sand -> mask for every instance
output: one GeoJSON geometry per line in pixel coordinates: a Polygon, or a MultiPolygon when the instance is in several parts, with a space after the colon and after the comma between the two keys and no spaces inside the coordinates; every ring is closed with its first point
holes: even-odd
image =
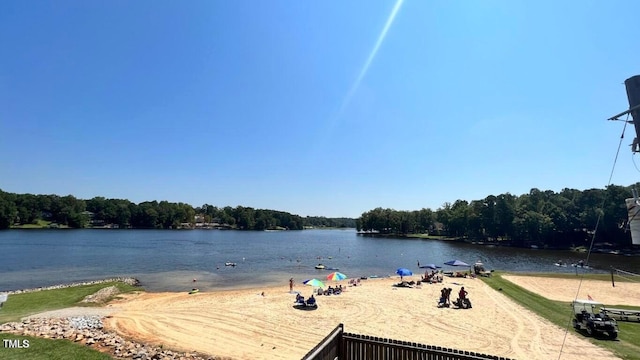
{"type": "Polygon", "coordinates": [[[589,280],[580,282],[580,278],[572,279],[566,279],[542,277],[526,276],[507,275],[502,277],[520,286],[552,300],[569,302],[575,299],[586,299],[590,296],[595,300],[609,306],[622,305],[640,306],[640,284],[631,282],[616,282],[614,288],[611,281],[605,281],[589,280]]]}
{"type": "MultiPolygon", "coordinates": [[[[479,279],[445,278],[444,284],[424,285],[419,288],[397,288],[392,286],[399,278],[391,278],[362,280],[361,286],[350,287],[339,296],[317,296],[319,308],[314,311],[297,310],[292,307],[295,295],[290,293],[286,282],[282,287],[197,293],[192,295],[186,293],[143,293],[129,296],[110,305],[115,311],[107,321],[107,326],[128,337],[181,350],[198,352],[234,359],[300,359],[341,322],[347,332],[421,343],[527,360],[618,359],[612,353],[593,344],[572,329],[564,329],[552,324],[513,302],[500,292],[492,290],[479,279]],[[436,303],[443,286],[453,288],[452,301],[462,285],[466,287],[473,305],[472,309],[437,308],[436,303]],[[560,354],[562,342],[566,339],[564,346],[560,354]]],[[[545,296],[561,297],[576,285],[572,280],[545,279],[545,296]],[[549,286],[550,280],[557,280],[559,285],[549,286]]],[[[307,297],[311,294],[311,288],[300,285],[293,288],[307,297]]],[[[623,304],[623,298],[611,299],[613,304],[623,304]]],[[[522,277],[510,277],[528,287],[522,277]]],[[[635,291],[640,291],[640,284],[633,284],[635,291]]],[[[594,290],[591,296],[600,297],[600,293],[594,290]]]]}

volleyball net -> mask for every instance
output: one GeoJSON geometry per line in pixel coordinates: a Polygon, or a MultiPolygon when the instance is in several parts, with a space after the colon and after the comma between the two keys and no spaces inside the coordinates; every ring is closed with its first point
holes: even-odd
{"type": "Polygon", "coordinates": [[[610,269],[615,280],[626,281],[635,282],[639,282],[640,284],[640,274],[638,274],[630,272],[615,268],[610,269]]]}

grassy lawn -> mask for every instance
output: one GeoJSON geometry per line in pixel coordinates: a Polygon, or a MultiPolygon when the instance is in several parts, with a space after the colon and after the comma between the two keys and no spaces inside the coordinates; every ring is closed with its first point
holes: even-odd
{"type": "Polygon", "coordinates": [[[406,237],[411,238],[429,239],[436,240],[456,240],[457,238],[450,237],[438,235],[420,234],[407,234],[406,237]]]}
{"type": "MultiPolygon", "coordinates": [[[[22,317],[41,312],[75,306],[93,306],[78,302],[79,301],[103,288],[114,285],[118,287],[121,293],[140,291],[140,288],[117,282],[105,283],[26,293],[22,294],[9,295],[8,300],[0,311],[0,323],[19,321],[22,317]]],[[[0,333],[0,359],[87,359],[91,360],[112,359],[109,355],[101,353],[86,346],[73,343],[67,340],[53,340],[34,337],[22,336],[0,333]],[[5,347],[3,340],[24,339],[29,340],[29,347],[18,349],[5,347]]]]}
{"type": "Polygon", "coordinates": [[[67,340],[54,340],[8,334],[0,334],[0,340],[18,340],[21,342],[26,339],[29,343],[29,348],[8,348],[0,344],[0,358],[4,360],[22,360],[26,359],[35,360],[64,360],[68,359],[99,360],[111,360],[111,356],[92,349],[86,346],[77,344],[67,340]]]}
{"type": "MultiPolygon", "coordinates": [[[[569,302],[552,301],[518,286],[502,278],[500,272],[494,272],[492,277],[488,278],[482,278],[490,287],[501,292],[512,299],[516,302],[534,312],[558,326],[564,329],[568,327],[570,332],[576,333],[571,324],[573,313],[569,302]]],[[[599,346],[613,351],[616,355],[624,359],[633,360],[640,360],[640,323],[635,323],[618,321],[619,331],[618,341],[601,340],[592,338],[587,336],[586,339],[599,346]]],[[[526,274],[530,276],[558,277],[575,279],[576,275],[566,274],[526,274]]],[[[610,275],[604,274],[590,274],[584,276],[587,279],[610,280],[610,275]]],[[[612,307],[636,308],[634,307],[612,304],[605,304],[612,307]]],[[[584,336],[579,333],[578,336],[584,336]]]]}
{"type": "Polygon", "coordinates": [[[32,292],[28,293],[9,295],[8,299],[0,312],[0,324],[7,322],[18,321],[23,317],[45,311],[54,310],[74,306],[96,306],[79,302],[85,297],[94,293],[103,288],[115,285],[119,288],[122,293],[126,292],[139,291],[140,288],[117,282],[104,283],[50,290],[32,292]]]}
{"type": "MultiPolygon", "coordinates": [[[[28,224],[14,225],[10,227],[13,229],[43,229],[50,228],[50,224],[53,222],[40,219],[39,219],[35,221],[37,222],[36,223],[28,224]]],[[[58,224],[56,228],[63,229],[68,229],[69,227],[70,226],[59,224],[58,224]]]]}
{"type": "Polygon", "coordinates": [[[50,221],[44,221],[46,220],[37,219],[35,224],[24,224],[20,225],[10,227],[12,228],[19,229],[33,229],[48,228],[51,223],[50,221]]]}

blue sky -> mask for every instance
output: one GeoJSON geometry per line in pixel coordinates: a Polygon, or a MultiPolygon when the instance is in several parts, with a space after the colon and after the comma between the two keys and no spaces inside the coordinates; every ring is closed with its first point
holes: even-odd
{"type": "MultiPolygon", "coordinates": [[[[406,210],[435,208],[458,199],[474,200],[501,193],[524,194],[534,187],[544,190],[603,188],[607,183],[624,123],[605,120],[628,107],[623,80],[640,73],[638,1],[276,1],[16,1],[0,1],[0,189],[8,192],[122,198],[137,202],[152,200],[276,209],[303,215],[355,217],[378,206],[406,210]]],[[[629,146],[635,134],[629,126],[613,178],[614,184],[629,185],[640,180],[629,146]]]]}

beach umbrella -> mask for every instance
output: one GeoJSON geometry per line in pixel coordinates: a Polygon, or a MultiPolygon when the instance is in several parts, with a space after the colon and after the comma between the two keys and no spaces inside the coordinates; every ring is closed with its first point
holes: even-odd
{"type": "Polygon", "coordinates": [[[406,268],[399,268],[396,270],[396,274],[400,275],[402,281],[403,276],[409,276],[414,274],[408,269],[406,268]]]}
{"type": "Polygon", "coordinates": [[[444,263],[445,265],[454,266],[462,266],[469,267],[470,265],[462,261],[455,259],[457,260],[452,260],[444,263]]]}
{"type": "Polygon", "coordinates": [[[427,265],[420,266],[420,268],[424,268],[435,269],[441,268],[441,267],[434,264],[425,264],[427,265]]]}
{"type": "Polygon", "coordinates": [[[319,280],[314,278],[315,279],[311,279],[303,281],[303,284],[315,287],[321,287],[321,288],[325,286],[324,283],[319,280]]]}
{"type": "Polygon", "coordinates": [[[336,281],[338,280],[342,280],[346,279],[347,276],[345,274],[338,272],[334,272],[330,274],[327,277],[328,280],[332,280],[336,281]]]}

